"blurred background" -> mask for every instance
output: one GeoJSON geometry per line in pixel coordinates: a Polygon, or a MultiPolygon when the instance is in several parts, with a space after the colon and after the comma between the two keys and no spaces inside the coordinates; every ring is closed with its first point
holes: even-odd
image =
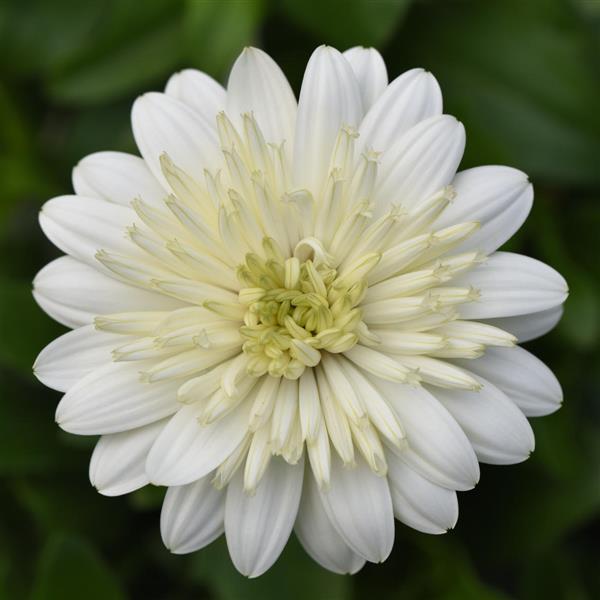
{"type": "Polygon", "coordinates": [[[119,599],[126,598],[250,600],[272,598],[330,600],[373,598],[440,599],[600,599],[600,407],[600,355],[598,345],[600,322],[600,0],[459,1],[439,0],[282,0],[278,1],[124,0],[3,0],[0,9],[0,599],[119,599]],[[272,571],[256,581],[245,580],[232,569],[222,540],[203,551],[183,558],[168,554],[160,540],[158,519],[162,490],[150,487],[122,498],[103,498],[87,482],[87,463],[95,440],[63,434],[52,418],[59,394],[43,388],[31,376],[31,365],[39,349],[63,331],[37,308],[31,297],[31,281],[37,270],[58,254],[37,228],[37,211],[46,198],[70,192],[70,169],[82,156],[101,149],[135,151],[129,123],[130,103],[142,91],[162,89],[170,73],[185,67],[198,67],[225,83],[231,63],[246,44],[261,46],[280,63],[297,93],[306,61],[315,46],[325,42],[342,50],[355,45],[374,45],[384,53],[391,79],[410,67],[421,66],[433,71],[444,91],[446,109],[465,123],[468,141],[463,167],[492,163],[511,165],[528,172],[537,192],[533,213],[509,248],[549,262],[566,277],[572,290],[563,321],[552,334],[527,346],[555,371],[565,388],[565,406],[553,416],[533,421],[538,449],[527,463],[509,468],[484,466],[479,487],[460,496],[461,515],[456,530],[442,537],[427,536],[398,525],[395,549],[385,565],[370,565],[354,578],[332,575],[311,562],[293,539],[272,571]]]}

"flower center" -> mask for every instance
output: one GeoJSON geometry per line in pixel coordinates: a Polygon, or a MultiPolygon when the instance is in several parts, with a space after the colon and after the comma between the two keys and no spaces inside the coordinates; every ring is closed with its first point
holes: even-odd
{"type": "MultiPolygon", "coordinates": [[[[271,238],[264,238],[265,258],[253,253],[246,254],[245,261],[238,269],[237,276],[245,287],[239,291],[239,300],[247,309],[240,332],[244,340],[242,349],[250,357],[247,372],[257,377],[267,373],[275,377],[298,378],[306,368],[315,366],[321,361],[321,351],[340,353],[348,350],[359,341],[361,328],[365,327],[361,320],[362,312],[358,306],[367,289],[364,270],[358,266],[342,274],[323,260],[308,259],[302,262],[297,256],[285,258],[271,238]]],[[[380,255],[375,254],[364,257],[371,268],[377,263],[380,255]]]]}

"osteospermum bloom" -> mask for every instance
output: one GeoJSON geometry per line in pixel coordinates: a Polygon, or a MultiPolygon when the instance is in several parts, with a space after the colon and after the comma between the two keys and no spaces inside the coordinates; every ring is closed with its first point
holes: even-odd
{"type": "Polygon", "coordinates": [[[486,166],[456,173],[466,140],[462,124],[442,112],[442,96],[434,76],[420,69],[409,70],[389,84],[384,62],[374,49],[353,48],[344,53],[322,46],[309,58],[298,102],[281,70],[265,52],[247,48],[234,64],[226,89],[198,70],[175,73],[163,93],[147,93],[136,100],[132,113],[133,133],[142,157],[106,151],[85,157],[73,171],[74,195],[51,199],[40,214],[41,229],[66,255],[47,265],[36,277],[34,295],[45,312],[72,329],[41,352],[34,373],[47,385],[64,393],[55,417],[63,430],[80,435],[101,435],[91,458],[90,479],[102,494],[119,496],[150,483],[168,487],[161,515],[162,540],[173,553],[187,553],[207,545],[224,532],[233,564],[244,574],[257,577],[275,562],[293,530],[308,553],[328,570],[354,573],[367,561],[382,562],[392,550],[395,518],[418,530],[436,534],[454,527],[458,513],[456,492],[471,489],[479,479],[478,462],[505,464],[526,460],[535,445],[527,417],[550,413],[561,405],[561,388],[548,368],[516,343],[544,334],[558,322],[568,288],[559,273],[534,259],[496,250],[521,226],[531,208],[533,192],[525,174],[510,167],[486,166]]]}

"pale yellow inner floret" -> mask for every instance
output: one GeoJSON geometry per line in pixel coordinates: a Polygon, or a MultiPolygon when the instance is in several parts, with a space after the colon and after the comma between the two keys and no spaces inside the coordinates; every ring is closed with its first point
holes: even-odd
{"type": "Polygon", "coordinates": [[[368,332],[359,305],[367,290],[366,274],[379,262],[380,254],[372,253],[365,255],[342,274],[325,263],[316,263],[309,259],[302,262],[297,257],[285,258],[273,240],[266,238],[263,243],[265,257],[248,252],[244,264],[237,269],[237,275],[244,288],[239,291],[240,302],[247,307],[241,332],[244,341],[242,349],[250,358],[247,369],[249,374],[259,376],[268,373],[274,377],[298,378],[306,367],[314,367],[320,362],[322,349],[332,353],[344,352],[355,346],[361,334],[368,332]]]}

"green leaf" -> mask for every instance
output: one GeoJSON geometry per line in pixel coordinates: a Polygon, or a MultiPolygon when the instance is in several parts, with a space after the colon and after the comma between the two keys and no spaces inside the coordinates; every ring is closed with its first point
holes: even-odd
{"type": "Polygon", "coordinates": [[[287,14],[296,24],[309,31],[323,43],[332,44],[342,50],[354,45],[379,46],[385,43],[400,23],[412,0],[355,0],[351,2],[344,0],[284,0],[283,6],[287,14]]]}
{"type": "Polygon", "coordinates": [[[124,46],[118,47],[113,51],[51,80],[48,85],[49,93],[58,101],[71,104],[100,104],[142,90],[145,86],[163,80],[175,67],[180,60],[181,55],[179,42],[181,30],[178,20],[170,20],[158,28],[130,39],[124,46]]]}
{"type": "Polygon", "coordinates": [[[394,550],[386,562],[373,568],[365,567],[355,580],[357,598],[403,598],[421,600],[437,599],[452,600],[508,600],[505,595],[483,580],[469,555],[467,547],[463,546],[455,531],[443,536],[425,535],[400,524],[396,529],[396,538],[394,550]]]}
{"type": "Polygon", "coordinates": [[[581,246],[578,252],[586,258],[589,252],[591,257],[596,255],[595,248],[589,248],[590,241],[594,241],[595,231],[594,226],[600,222],[600,216],[589,211],[585,213],[576,207],[569,207],[572,213],[571,220],[578,225],[577,230],[584,235],[578,236],[576,231],[566,232],[560,212],[568,207],[559,205],[556,200],[543,193],[537,195],[536,203],[525,227],[532,233],[532,242],[536,249],[535,255],[554,267],[566,277],[570,292],[558,330],[570,343],[579,348],[590,348],[597,344],[600,330],[600,287],[591,269],[597,269],[597,260],[588,261],[587,265],[582,261],[576,260],[573,251],[573,243],[566,243],[568,238],[572,239],[576,244],[581,246]],[[585,214],[587,223],[583,223],[585,214]]]}
{"type": "Polygon", "coordinates": [[[48,167],[40,161],[36,154],[34,129],[23,107],[23,98],[14,90],[5,85],[0,84],[0,173],[2,173],[2,182],[0,198],[0,237],[9,226],[8,218],[24,198],[49,195],[55,191],[53,180],[49,173],[48,167]]]}
{"type": "Polygon", "coordinates": [[[502,479],[498,475],[495,481],[486,482],[479,494],[478,505],[481,510],[478,519],[484,519],[483,511],[487,505],[494,513],[494,519],[487,519],[485,536],[481,535],[481,529],[472,532],[471,544],[483,551],[488,547],[489,540],[494,540],[494,556],[486,558],[497,564],[509,564],[541,557],[559,546],[566,537],[593,520],[600,512],[600,474],[597,469],[600,447],[597,428],[589,432],[579,433],[580,437],[585,437],[585,444],[580,449],[579,464],[568,473],[561,473],[559,477],[542,477],[534,470],[535,457],[530,464],[512,468],[513,473],[507,474],[502,479]]]}
{"type": "Polygon", "coordinates": [[[219,0],[187,0],[184,18],[184,39],[187,59],[191,61],[191,65],[218,77],[225,75],[244,46],[252,44],[255,39],[258,26],[264,13],[265,6],[263,0],[230,0],[226,2],[219,0]]]}
{"type": "Polygon", "coordinates": [[[52,321],[36,304],[31,293],[31,284],[4,278],[0,280],[0,364],[14,368],[30,375],[32,366],[36,356],[43,347],[65,329],[52,321]]]}
{"type": "Polygon", "coordinates": [[[95,30],[104,10],[101,3],[82,2],[75,0],[54,0],[50,2],[39,0],[24,2],[17,0],[11,0],[2,3],[4,12],[0,27],[0,62],[5,72],[18,77],[57,68],[79,54],[89,40],[93,39],[95,30]]]}
{"type": "Polygon", "coordinates": [[[445,100],[445,109],[465,122],[468,138],[465,159],[467,165],[502,163],[517,166],[535,179],[539,177],[552,183],[599,184],[600,180],[597,158],[600,153],[600,113],[595,109],[600,95],[600,80],[588,54],[590,39],[586,27],[563,3],[540,0],[529,2],[494,0],[482,4],[464,3],[438,3],[434,12],[426,5],[413,12],[405,32],[392,50],[403,58],[406,67],[422,66],[431,70],[441,82],[445,100]]]}
{"type": "Polygon", "coordinates": [[[0,238],[4,236],[11,225],[11,218],[18,209],[24,198],[33,197],[46,198],[58,192],[57,187],[46,173],[47,169],[34,158],[26,155],[18,156],[0,153],[0,171],[3,175],[3,187],[0,199],[0,238]]]}
{"type": "Polygon", "coordinates": [[[166,488],[152,485],[147,485],[128,495],[128,500],[130,504],[135,510],[142,511],[154,511],[160,509],[166,492],[166,488]]]}
{"type": "Polygon", "coordinates": [[[32,142],[31,135],[31,131],[21,107],[17,103],[6,85],[0,83],[0,141],[4,147],[15,153],[22,154],[29,150],[32,142]]]}
{"type": "Polygon", "coordinates": [[[69,124],[63,142],[61,159],[65,165],[64,169],[67,173],[83,156],[94,152],[101,148],[108,148],[113,151],[121,151],[139,154],[134,142],[130,123],[131,105],[130,100],[120,102],[102,106],[89,107],[79,112],[69,124]]]}
{"type": "MultiPolygon", "coordinates": [[[[88,473],[89,451],[83,452],[79,451],[77,458],[81,459],[76,469],[72,469],[70,473],[52,473],[47,476],[37,474],[28,478],[12,479],[9,490],[20,506],[26,511],[39,532],[48,535],[64,532],[83,535],[109,547],[121,544],[129,536],[128,529],[136,526],[135,516],[125,498],[109,498],[98,493],[89,482],[88,473]]],[[[156,518],[153,514],[152,523],[152,533],[158,536],[156,518]]],[[[75,449],[69,448],[70,457],[77,455],[75,449]]]]}
{"type": "Polygon", "coordinates": [[[80,456],[58,443],[58,430],[54,420],[55,400],[41,394],[41,385],[34,387],[33,380],[29,387],[20,379],[10,373],[0,370],[0,388],[2,389],[3,401],[0,405],[0,476],[22,476],[28,474],[44,474],[72,470],[80,456]]]}
{"type": "Polygon", "coordinates": [[[141,38],[149,31],[180,14],[181,0],[145,0],[143,12],[136,0],[106,0],[102,2],[95,2],[76,0],[31,0],[25,3],[18,0],[8,0],[2,3],[0,10],[0,64],[11,77],[20,78],[34,74],[57,75],[89,65],[110,55],[133,40],[141,38]]]}
{"type": "Polygon", "coordinates": [[[570,290],[570,295],[565,307],[565,312],[559,326],[559,331],[575,346],[579,348],[591,348],[597,345],[600,331],[600,288],[593,277],[583,271],[574,268],[568,271],[568,282],[570,290]]]}
{"type": "Polygon", "coordinates": [[[562,598],[573,600],[587,600],[596,596],[588,594],[585,590],[581,571],[581,561],[564,551],[549,553],[534,561],[528,561],[528,567],[524,572],[520,582],[520,589],[519,598],[535,599],[562,598]]]}
{"type": "Polygon", "coordinates": [[[42,552],[39,562],[33,587],[32,600],[79,600],[84,597],[88,600],[120,600],[126,597],[116,576],[91,544],[77,536],[56,534],[49,539],[42,552]]]}

